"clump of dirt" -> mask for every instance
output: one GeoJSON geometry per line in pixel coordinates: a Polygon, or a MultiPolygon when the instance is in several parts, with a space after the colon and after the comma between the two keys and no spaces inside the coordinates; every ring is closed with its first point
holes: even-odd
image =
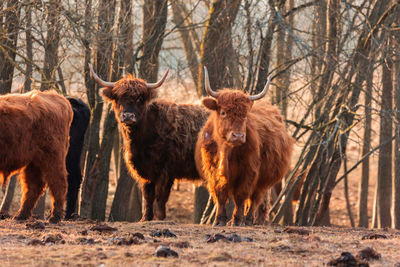
{"type": "Polygon", "coordinates": [[[372,259],[375,260],[379,260],[381,257],[381,253],[380,255],[377,251],[370,247],[368,247],[360,251],[359,252],[357,256],[359,257],[357,258],[363,259],[368,261],[372,259]]]}
{"type": "Polygon", "coordinates": [[[367,267],[369,266],[368,262],[363,261],[358,259],[355,257],[349,252],[342,252],[340,257],[336,259],[334,259],[328,262],[329,267],[330,266],[347,267],[353,267],[351,266],[358,267],[367,267]]]}
{"type": "Polygon", "coordinates": [[[222,235],[224,234],[220,234],[206,235],[207,241],[205,242],[209,243],[213,243],[222,240],[228,242],[233,242],[238,243],[244,241],[248,242],[252,242],[253,240],[252,238],[246,237],[242,237],[240,236],[235,233],[227,236],[222,235]]]}
{"type": "Polygon", "coordinates": [[[371,239],[385,239],[389,238],[385,235],[383,234],[369,233],[371,234],[364,235],[362,238],[362,240],[371,239]]]}
{"type": "Polygon", "coordinates": [[[28,223],[26,225],[26,229],[39,230],[44,230],[46,228],[44,224],[43,223],[39,221],[34,221],[36,222],[28,223]]]}
{"type": "Polygon", "coordinates": [[[90,228],[91,231],[106,232],[111,232],[116,231],[119,229],[110,226],[106,224],[98,224],[90,228]]]}
{"type": "Polygon", "coordinates": [[[292,234],[293,233],[301,235],[309,235],[310,233],[310,231],[305,229],[299,228],[287,227],[282,231],[290,234],[292,234]]]}
{"type": "Polygon", "coordinates": [[[167,228],[165,229],[159,230],[155,230],[149,235],[152,237],[170,237],[168,238],[172,237],[175,238],[177,237],[175,233],[174,233],[168,229],[167,228]]]}
{"type": "Polygon", "coordinates": [[[178,257],[178,253],[176,251],[172,250],[167,246],[159,246],[156,250],[154,255],[157,257],[178,257]]]}

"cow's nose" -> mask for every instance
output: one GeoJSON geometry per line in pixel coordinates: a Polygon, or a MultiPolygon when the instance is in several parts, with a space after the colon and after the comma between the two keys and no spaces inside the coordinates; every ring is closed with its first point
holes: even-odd
{"type": "Polygon", "coordinates": [[[232,142],[236,142],[240,141],[240,142],[244,143],[246,139],[246,137],[244,133],[238,133],[232,132],[231,134],[231,138],[230,138],[232,142]]]}
{"type": "Polygon", "coordinates": [[[124,122],[132,123],[136,122],[136,115],[133,113],[129,112],[125,112],[121,114],[121,121],[124,122]]]}

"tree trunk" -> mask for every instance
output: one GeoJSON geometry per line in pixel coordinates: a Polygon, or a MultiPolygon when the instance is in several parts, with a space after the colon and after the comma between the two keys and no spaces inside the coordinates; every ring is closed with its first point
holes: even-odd
{"type": "MultiPolygon", "coordinates": [[[[393,184],[392,211],[392,226],[396,229],[400,229],[400,126],[397,122],[395,125],[396,140],[395,138],[395,160],[394,162],[395,166],[395,170],[393,184]]],[[[396,55],[395,59],[394,68],[394,73],[393,80],[394,84],[395,104],[395,109],[400,111],[400,56],[396,55]]],[[[397,33],[394,40],[393,47],[399,47],[400,43],[400,34],[397,33]]],[[[395,119],[399,122],[400,120],[400,116],[399,112],[395,112],[395,119]]],[[[397,19],[396,23],[398,29],[400,26],[400,20],[397,19]]],[[[399,18],[399,14],[397,18],[399,18]]]]}
{"type": "MultiPolygon", "coordinates": [[[[141,199],[140,190],[137,185],[135,180],[129,174],[124,161],[121,158],[120,162],[120,174],[116,190],[112,204],[109,217],[109,221],[131,221],[129,222],[139,221],[142,216],[141,205],[141,199]]],[[[123,151],[119,156],[123,157],[123,151]]]]}
{"type": "Polygon", "coordinates": [[[380,134],[379,132],[380,139],[379,144],[383,145],[380,149],[378,161],[377,200],[377,204],[379,205],[377,218],[379,228],[391,227],[391,212],[390,212],[392,189],[392,141],[385,145],[382,144],[391,138],[393,129],[391,115],[393,97],[392,72],[392,59],[389,55],[385,55],[386,59],[382,65],[382,91],[380,111],[380,134]]]}
{"type": "Polygon", "coordinates": [[[142,34],[143,46],[139,69],[139,77],[151,82],[156,82],[159,65],[159,52],[160,52],[164,37],[164,33],[167,21],[168,1],[166,0],[159,0],[155,1],[144,1],[143,8],[143,29],[142,34]]]}
{"type": "MultiPolygon", "coordinates": [[[[373,74],[373,59],[371,54],[370,60],[365,78],[365,86],[364,84],[365,91],[364,98],[365,108],[364,112],[365,116],[364,129],[364,135],[362,149],[362,156],[366,155],[370,151],[371,147],[371,124],[372,120],[371,113],[371,105],[373,74]]],[[[369,159],[364,160],[362,164],[362,171],[360,183],[359,188],[358,211],[358,215],[359,219],[358,227],[363,227],[368,228],[368,199],[369,177],[370,166],[369,159]]]]}
{"type": "Polygon", "coordinates": [[[201,47],[199,74],[198,95],[206,95],[203,84],[204,76],[203,66],[207,67],[209,75],[211,86],[214,90],[223,88],[224,87],[231,88],[238,85],[238,66],[232,62],[236,56],[233,47],[231,33],[236,16],[240,6],[240,0],[214,0],[209,12],[209,16],[206,24],[201,47]]]}
{"type": "Polygon", "coordinates": [[[5,194],[4,194],[2,202],[0,208],[0,214],[5,215],[9,215],[12,202],[14,196],[17,179],[17,176],[19,175],[12,175],[9,180],[8,186],[7,186],[5,194]]]}
{"type": "Polygon", "coordinates": [[[203,214],[203,212],[205,209],[209,200],[209,195],[207,190],[206,187],[202,186],[196,186],[194,196],[194,206],[193,223],[198,224],[199,224],[202,218],[203,214]]]}
{"type": "Polygon", "coordinates": [[[196,51],[190,35],[190,31],[195,31],[192,29],[187,29],[188,25],[185,20],[186,16],[185,18],[183,11],[182,11],[184,3],[179,2],[178,0],[175,0],[171,2],[173,14],[173,21],[178,29],[183,50],[184,50],[187,63],[196,88],[198,88],[198,76],[199,64],[197,51],[196,51]]]}
{"type": "MultiPolygon", "coordinates": [[[[258,77],[256,85],[254,90],[250,90],[250,93],[258,93],[262,91],[267,81],[268,76],[269,72],[269,66],[271,59],[271,50],[273,38],[273,35],[277,26],[276,12],[272,11],[269,18],[267,30],[265,37],[261,36],[261,41],[259,50],[260,60],[257,77],[258,77]]],[[[271,9],[273,9],[273,5],[270,0],[271,9]]]]}
{"type": "Polygon", "coordinates": [[[46,20],[47,27],[47,31],[46,38],[44,42],[44,63],[42,79],[40,90],[42,91],[50,89],[56,89],[56,76],[58,65],[58,49],[60,41],[60,31],[61,23],[59,14],[60,6],[59,1],[55,0],[51,0],[45,4],[45,10],[47,21],[46,20]]]}
{"type": "MultiPolygon", "coordinates": [[[[80,215],[88,218],[92,216],[93,199],[95,194],[96,186],[100,173],[100,158],[101,156],[99,139],[100,135],[100,122],[102,117],[103,107],[103,102],[99,92],[99,86],[96,84],[94,85],[86,80],[86,84],[93,87],[87,87],[89,103],[92,110],[92,118],[89,127],[89,143],[83,182],[82,189],[80,209],[80,215]]],[[[113,29],[115,13],[115,7],[116,1],[101,0],[99,4],[98,24],[97,43],[97,53],[96,58],[97,62],[96,71],[99,76],[107,80],[111,79],[111,67],[113,47],[113,29]]],[[[90,50],[85,49],[85,64],[89,63],[90,55],[90,50]]],[[[90,34],[90,27],[88,24],[85,28],[86,33],[90,34]]],[[[88,70],[85,65],[86,77],[88,80],[93,78],[88,76],[88,70]]],[[[90,13],[90,9],[84,12],[90,13]]]]}
{"type": "Polygon", "coordinates": [[[102,140],[100,148],[99,155],[100,156],[98,170],[99,168],[99,174],[96,180],[95,193],[93,197],[92,204],[91,218],[100,220],[104,221],[106,217],[106,206],[108,194],[109,178],[110,169],[111,153],[112,152],[114,135],[116,134],[117,126],[115,116],[110,104],[109,103],[108,111],[105,120],[103,129],[102,140]]]}
{"type": "MultiPolygon", "coordinates": [[[[33,56],[32,43],[33,41],[31,29],[32,25],[32,6],[28,4],[26,7],[26,29],[25,33],[26,37],[26,56],[28,60],[26,62],[26,69],[24,87],[24,92],[27,92],[31,90],[32,79],[32,75],[33,67],[32,69],[33,56]]],[[[26,0],[27,3],[31,0],[26,0]]]]}
{"type": "Polygon", "coordinates": [[[39,219],[44,219],[45,217],[45,205],[46,201],[47,189],[42,196],[39,199],[35,207],[32,212],[33,216],[37,217],[39,219]]]}
{"type": "Polygon", "coordinates": [[[5,19],[4,24],[4,28],[0,30],[2,30],[2,34],[0,37],[0,94],[5,94],[11,92],[13,78],[17,44],[19,27],[20,8],[21,4],[19,0],[7,0],[6,8],[4,11],[4,15],[5,19]]]}

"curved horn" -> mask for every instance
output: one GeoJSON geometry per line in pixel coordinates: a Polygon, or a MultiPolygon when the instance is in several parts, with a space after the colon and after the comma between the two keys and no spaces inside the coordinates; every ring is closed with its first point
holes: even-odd
{"type": "Polygon", "coordinates": [[[210,85],[208,73],[207,69],[204,65],[204,72],[205,76],[204,80],[205,84],[205,88],[208,94],[213,97],[216,98],[218,97],[218,93],[212,90],[210,85]]]}
{"type": "Polygon", "coordinates": [[[95,73],[91,64],[89,62],[89,67],[91,74],[97,83],[98,83],[102,86],[105,87],[114,87],[115,85],[115,83],[113,82],[107,82],[103,80],[95,73]]]}
{"type": "Polygon", "coordinates": [[[152,89],[153,89],[157,88],[161,86],[165,80],[169,72],[169,69],[167,69],[163,77],[158,82],[154,83],[146,83],[147,88],[152,89]]]}
{"type": "Polygon", "coordinates": [[[253,101],[260,99],[265,96],[268,90],[272,77],[272,76],[271,74],[268,78],[267,82],[263,89],[259,94],[255,95],[249,96],[249,99],[253,101]]]}

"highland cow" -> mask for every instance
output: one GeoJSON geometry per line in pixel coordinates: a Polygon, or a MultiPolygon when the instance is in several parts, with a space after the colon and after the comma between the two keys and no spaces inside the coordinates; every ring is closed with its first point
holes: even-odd
{"type": "Polygon", "coordinates": [[[141,221],[148,221],[154,218],[162,220],[166,217],[165,207],[174,179],[200,180],[200,176],[197,171],[194,159],[194,151],[198,133],[205,122],[209,114],[207,110],[199,105],[183,104],[177,104],[164,100],[156,99],[157,88],[162,85],[167,76],[168,70],[164,75],[162,79],[156,83],[149,83],[129,75],[116,82],[106,82],[100,79],[90,66],[91,72],[96,81],[104,87],[102,94],[104,99],[111,102],[124,140],[124,159],[131,176],[139,182],[144,199],[144,211],[141,221]],[[153,213],[153,202],[155,202],[155,217],[153,213]]]}
{"type": "Polygon", "coordinates": [[[9,176],[20,171],[20,180],[22,191],[21,207],[14,219],[21,220],[28,219],[39,198],[43,193],[47,184],[52,198],[52,208],[49,220],[53,224],[59,222],[62,216],[67,188],[67,174],[65,161],[68,149],[69,139],[69,129],[73,115],[71,106],[67,99],[53,91],[40,92],[35,90],[24,94],[9,94],[0,96],[0,183],[5,184],[9,176]]]}
{"type": "Polygon", "coordinates": [[[68,180],[67,201],[65,218],[70,219],[72,214],[75,212],[76,204],[80,187],[82,181],[81,162],[81,156],[84,142],[84,138],[90,119],[90,110],[87,104],[80,99],[71,97],[67,98],[71,105],[73,110],[73,119],[70,127],[69,136],[70,137],[69,141],[70,143],[66,159],[66,166],[68,174],[68,180]]]}
{"type": "Polygon", "coordinates": [[[217,206],[217,212],[214,225],[226,225],[227,221],[226,208],[226,203],[229,197],[233,198],[235,208],[230,223],[234,225],[252,224],[255,212],[266,193],[267,189],[282,179],[289,169],[293,140],[286,131],[284,121],[277,108],[271,105],[266,100],[254,101],[262,98],[266,93],[271,79],[269,79],[262,92],[254,96],[250,96],[238,90],[224,89],[216,92],[211,89],[206,68],[205,69],[205,89],[211,97],[203,99],[202,104],[212,111],[197,140],[195,155],[196,163],[199,172],[207,182],[207,187],[217,206]]]}

